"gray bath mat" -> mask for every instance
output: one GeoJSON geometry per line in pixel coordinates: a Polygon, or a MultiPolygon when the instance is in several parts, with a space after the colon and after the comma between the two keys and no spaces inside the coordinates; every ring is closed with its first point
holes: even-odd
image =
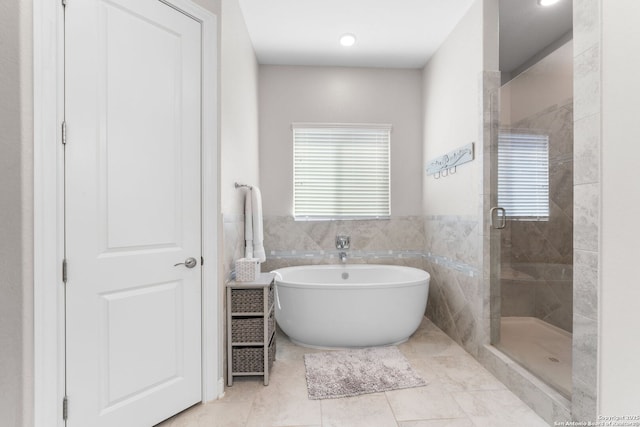
{"type": "Polygon", "coordinates": [[[353,396],[405,388],[424,386],[426,382],[412,369],[407,360],[397,347],[392,346],[339,351],[305,354],[304,358],[309,399],[326,399],[353,396]]]}

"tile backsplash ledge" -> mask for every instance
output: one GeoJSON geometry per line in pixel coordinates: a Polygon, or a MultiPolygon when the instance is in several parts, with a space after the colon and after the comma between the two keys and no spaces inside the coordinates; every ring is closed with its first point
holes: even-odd
{"type": "MultiPolygon", "coordinates": [[[[402,260],[427,260],[435,264],[458,271],[471,277],[475,277],[479,275],[479,271],[476,267],[451,259],[445,256],[439,256],[429,252],[412,250],[389,250],[385,251],[361,250],[346,250],[347,254],[347,264],[372,263],[380,263],[385,261],[402,264],[402,260]]],[[[280,261],[287,261],[292,265],[298,265],[306,263],[321,264],[339,264],[339,253],[345,251],[341,250],[300,251],[295,250],[288,251],[272,251],[267,254],[267,262],[273,263],[280,261]]]]}

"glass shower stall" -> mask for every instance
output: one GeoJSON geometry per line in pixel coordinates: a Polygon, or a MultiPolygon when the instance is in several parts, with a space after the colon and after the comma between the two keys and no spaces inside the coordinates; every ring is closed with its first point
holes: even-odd
{"type": "Polygon", "coordinates": [[[491,213],[492,262],[496,273],[492,286],[495,304],[499,304],[500,320],[493,324],[492,340],[496,347],[569,399],[571,395],[571,359],[573,304],[573,44],[569,41],[503,85],[492,100],[498,104],[499,126],[493,137],[492,168],[495,172],[492,181],[492,195],[495,205],[491,213]]]}

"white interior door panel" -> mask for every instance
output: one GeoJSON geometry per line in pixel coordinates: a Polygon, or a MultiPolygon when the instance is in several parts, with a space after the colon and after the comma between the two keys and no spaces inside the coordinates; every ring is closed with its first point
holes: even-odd
{"type": "Polygon", "coordinates": [[[201,400],[201,171],[201,30],[199,22],[157,0],[85,0],[69,2],[66,9],[65,118],[67,124],[66,167],[66,258],[69,264],[66,300],[68,426],[145,426],[154,424],[201,400]],[[192,269],[180,264],[191,256],[198,261],[192,269]]]}

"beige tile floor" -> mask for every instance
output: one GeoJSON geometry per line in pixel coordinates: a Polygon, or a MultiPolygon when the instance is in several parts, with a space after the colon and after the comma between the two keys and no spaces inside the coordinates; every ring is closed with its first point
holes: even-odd
{"type": "Polygon", "coordinates": [[[224,398],[210,403],[197,405],[161,423],[158,427],[333,427],[508,427],[543,427],[548,425],[474,359],[431,322],[425,318],[417,332],[406,342],[398,346],[413,367],[428,382],[427,386],[339,399],[309,400],[307,396],[303,357],[305,353],[316,351],[292,344],[285,335],[277,334],[277,351],[269,386],[263,386],[260,378],[236,378],[232,387],[227,388],[224,398]]]}

